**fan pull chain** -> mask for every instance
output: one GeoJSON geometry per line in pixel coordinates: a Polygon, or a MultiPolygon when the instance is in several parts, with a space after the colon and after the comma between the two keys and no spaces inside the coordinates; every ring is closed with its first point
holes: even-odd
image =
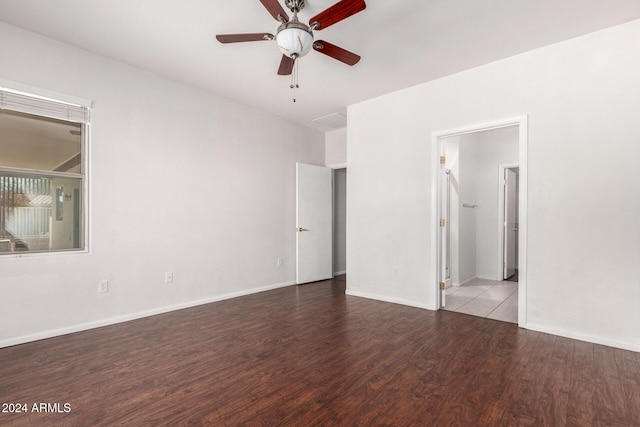
{"type": "Polygon", "coordinates": [[[294,59],[294,66],[291,75],[291,82],[290,87],[293,91],[293,101],[295,104],[296,100],[296,89],[299,88],[298,79],[298,61],[294,59]]]}

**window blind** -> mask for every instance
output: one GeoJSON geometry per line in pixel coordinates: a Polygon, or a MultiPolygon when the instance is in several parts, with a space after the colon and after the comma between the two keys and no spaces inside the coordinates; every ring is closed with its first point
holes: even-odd
{"type": "Polygon", "coordinates": [[[16,91],[4,88],[0,88],[0,109],[4,109],[24,113],[31,114],[78,123],[90,123],[90,109],[86,106],[78,105],[16,91]]]}

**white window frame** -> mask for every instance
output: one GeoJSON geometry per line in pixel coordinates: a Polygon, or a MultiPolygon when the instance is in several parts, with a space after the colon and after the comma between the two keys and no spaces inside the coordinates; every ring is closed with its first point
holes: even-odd
{"type": "Polygon", "coordinates": [[[89,253],[90,234],[89,219],[90,194],[89,190],[90,170],[89,164],[90,120],[92,101],[86,99],[0,79],[0,109],[30,114],[37,116],[74,122],[81,124],[81,168],[80,173],[74,173],[5,167],[0,166],[0,172],[17,173],[26,175],[56,177],[77,178],[81,180],[82,194],[81,212],[82,232],[82,242],[80,248],[25,252],[12,252],[0,255],[0,260],[22,257],[63,255],[89,253]]]}

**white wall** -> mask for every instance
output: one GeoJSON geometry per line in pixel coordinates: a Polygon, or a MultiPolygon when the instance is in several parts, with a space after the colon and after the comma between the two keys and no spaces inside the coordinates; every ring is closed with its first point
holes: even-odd
{"type": "Polygon", "coordinates": [[[325,165],[329,166],[336,165],[343,165],[347,163],[347,127],[334,130],[325,133],[325,165]]]}
{"type": "Polygon", "coordinates": [[[348,293],[435,309],[437,302],[431,267],[433,218],[432,133],[528,114],[528,222],[526,327],[601,343],[640,350],[640,214],[640,120],[636,117],[640,107],[640,54],[640,20],[556,44],[348,107],[348,157],[349,161],[347,257],[349,261],[348,293]]]}
{"type": "Polygon", "coordinates": [[[90,254],[38,255],[0,258],[0,342],[2,346],[250,292],[295,283],[295,162],[324,165],[324,135],[273,116],[210,94],[98,56],[0,23],[0,58],[4,58],[0,72],[2,79],[93,100],[90,150],[90,254]],[[100,279],[110,280],[110,292],[97,294],[100,279]],[[165,271],[174,271],[174,284],[164,284],[165,271]],[[277,267],[276,258],[284,258],[283,267],[277,267]]]}

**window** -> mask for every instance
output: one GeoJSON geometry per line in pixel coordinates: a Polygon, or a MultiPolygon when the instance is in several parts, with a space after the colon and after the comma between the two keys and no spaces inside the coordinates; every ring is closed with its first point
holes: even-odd
{"type": "Polygon", "coordinates": [[[86,198],[86,165],[85,158],[89,113],[88,106],[73,104],[8,89],[0,88],[0,255],[39,252],[81,250],[85,248],[86,198]]]}

